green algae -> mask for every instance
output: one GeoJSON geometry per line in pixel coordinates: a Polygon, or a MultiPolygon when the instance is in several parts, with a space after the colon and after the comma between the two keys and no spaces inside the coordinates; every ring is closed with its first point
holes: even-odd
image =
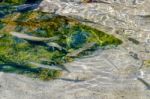
{"type": "Polygon", "coordinates": [[[42,0],[1,0],[0,2],[2,3],[13,4],[18,5],[28,3],[36,3],[42,0]]]}
{"type": "Polygon", "coordinates": [[[17,10],[15,5],[6,3],[0,3],[0,18],[8,14],[10,14],[16,11],[17,10]]]}
{"type": "Polygon", "coordinates": [[[13,4],[23,4],[28,0],[5,0],[2,2],[13,4]]]}
{"type": "Polygon", "coordinates": [[[0,0],[0,18],[1,18],[9,14],[11,14],[17,12],[26,12],[34,9],[38,7],[38,6],[42,0],[0,0]]]}
{"type": "Polygon", "coordinates": [[[144,63],[144,67],[149,68],[150,68],[150,60],[145,60],[144,63]]]}
{"type": "Polygon", "coordinates": [[[61,71],[60,70],[56,70],[45,68],[33,66],[34,65],[30,64],[32,62],[40,64],[49,65],[50,67],[53,65],[58,65],[60,66],[67,62],[73,61],[74,57],[71,57],[67,56],[69,52],[70,53],[82,48],[85,44],[90,43],[95,43],[95,46],[93,46],[87,49],[88,50],[83,50],[82,54],[81,54],[75,57],[81,57],[87,53],[88,52],[92,52],[96,48],[100,46],[101,47],[109,46],[114,45],[116,46],[122,43],[122,41],[112,35],[110,35],[106,33],[101,31],[82,24],[77,20],[63,16],[45,13],[37,11],[29,11],[31,12],[21,13],[15,13],[7,16],[1,19],[0,20],[0,25],[2,26],[0,30],[0,35],[4,35],[0,38],[0,63],[2,64],[1,71],[8,72],[14,72],[20,74],[25,74],[29,75],[33,77],[39,78],[43,80],[47,80],[59,77],[61,75],[61,71]],[[50,37],[58,36],[60,38],[59,39],[52,41],[44,41],[38,42],[30,40],[26,40],[21,38],[16,37],[9,32],[17,32],[21,34],[26,34],[31,36],[47,38],[50,37]],[[4,67],[8,67],[4,65],[8,65],[9,69],[4,67]],[[61,49],[57,47],[60,45],[61,49]],[[50,44],[48,43],[53,42],[50,44]]]}

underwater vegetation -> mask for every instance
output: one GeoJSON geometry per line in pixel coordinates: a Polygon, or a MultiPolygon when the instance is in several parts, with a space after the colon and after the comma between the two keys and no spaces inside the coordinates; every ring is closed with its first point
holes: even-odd
{"type": "Polygon", "coordinates": [[[144,66],[148,68],[150,67],[150,60],[145,60],[144,62],[144,66]]]}
{"type": "Polygon", "coordinates": [[[42,1],[40,0],[0,0],[1,3],[5,3],[14,4],[18,4],[31,3],[36,3],[42,1]]]}
{"type": "Polygon", "coordinates": [[[39,5],[42,0],[0,0],[0,18],[4,17],[6,15],[11,14],[15,12],[23,12],[27,11],[32,10],[38,7],[38,3],[39,5]]]}
{"type": "Polygon", "coordinates": [[[122,43],[122,41],[115,37],[99,30],[90,27],[82,24],[77,20],[68,17],[36,11],[29,11],[22,13],[17,13],[10,14],[0,19],[0,70],[5,72],[9,72],[13,73],[22,74],[32,77],[37,78],[44,80],[48,80],[57,78],[61,75],[63,70],[69,71],[63,66],[64,63],[72,61],[76,58],[81,57],[95,50],[100,47],[100,48],[104,48],[106,46],[116,46],[122,43]]]}
{"type": "Polygon", "coordinates": [[[25,0],[1,0],[2,4],[3,3],[16,4],[23,4],[27,1],[25,0]]]}
{"type": "Polygon", "coordinates": [[[8,14],[10,14],[18,10],[17,9],[16,7],[6,3],[0,3],[0,18],[8,14]]]}

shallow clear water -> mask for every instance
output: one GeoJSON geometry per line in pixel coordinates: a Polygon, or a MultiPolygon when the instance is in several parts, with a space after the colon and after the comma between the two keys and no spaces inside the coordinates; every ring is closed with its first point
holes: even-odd
{"type": "Polygon", "coordinates": [[[97,28],[102,28],[106,31],[121,38],[124,42],[122,45],[116,48],[103,50],[99,50],[89,56],[78,59],[73,62],[64,65],[69,69],[70,73],[64,72],[63,76],[59,79],[53,81],[45,82],[33,79],[18,75],[1,73],[0,76],[0,85],[2,86],[0,89],[0,98],[5,99],[20,99],[20,97],[23,99],[50,99],[48,98],[57,99],[149,99],[150,95],[150,91],[145,84],[138,80],[138,77],[143,79],[150,84],[150,68],[141,67],[143,60],[147,60],[150,59],[150,55],[149,52],[150,48],[147,40],[149,36],[149,19],[147,15],[149,16],[149,4],[149,0],[133,0],[137,2],[133,4],[130,0],[116,0],[116,3],[112,2],[115,0],[108,1],[112,4],[81,4],[67,3],[57,2],[53,0],[46,0],[39,6],[43,7],[43,11],[50,12],[54,10],[48,5],[52,5],[55,7],[56,13],[64,15],[77,16],[89,19],[97,23],[96,25],[85,23],[97,28]],[[126,39],[130,37],[137,39],[141,44],[137,45],[126,39]],[[138,54],[138,60],[133,57],[130,53],[131,52],[138,54]]]}

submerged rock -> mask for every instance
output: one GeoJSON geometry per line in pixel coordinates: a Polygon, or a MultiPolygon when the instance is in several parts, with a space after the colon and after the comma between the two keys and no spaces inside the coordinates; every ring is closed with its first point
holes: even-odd
{"type": "Polygon", "coordinates": [[[58,67],[63,66],[64,63],[73,60],[74,57],[76,57],[80,56],[81,57],[86,50],[91,51],[97,46],[101,46],[118,45],[122,43],[122,41],[118,39],[111,35],[106,34],[106,33],[101,31],[82,24],[77,20],[68,17],[57,15],[39,12],[37,11],[29,11],[31,12],[21,13],[15,13],[7,16],[1,19],[0,20],[0,24],[4,26],[0,30],[0,34],[5,36],[0,37],[0,63],[3,64],[1,71],[16,72],[23,74],[31,74],[33,75],[44,80],[48,80],[52,78],[56,78],[61,75],[59,75],[61,71],[59,70],[55,70],[48,68],[43,68],[36,65],[30,64],[31,63],[39,64],[43,64],[43,66],[51,66],[58,65],[58,67]],[[5,68],[5,65],[9,65],[11,67],[10,70],[5,68]],[[55,38],[53,37],[59,37],[56,39],[51,40],[50,38],[55,38]],[[75,56],[73,57],[68,55],[70,55],[74,55],[75,56]],[[82,53],[82,55],[78,54],[82,53]],[[86,45],[89,44],[91,45],[86,45]]]}
{"type": "Polygon", "coordinates": [[[16,6],[14,6],[7,4],[0,3],[0,18],[4,17],[5,15],[10,14],[16,11],[17,11],[16,6]]]}
{"type": "Polygon", "coordinates": [[[11,14],[15,12],[26,12],[30,10],[36,9],[37,8],[39,3],[40,3],[41,0],[1,0],[0,3],[0,18],[4,17],[6,15],[11,14]]]}
{"type": "Polygon", "coordinates": [[[19,4],[32,3],[36,3],[42,1],[40,0],[1,0],[0,2],[3,3],[15,4],[19,4]]]}

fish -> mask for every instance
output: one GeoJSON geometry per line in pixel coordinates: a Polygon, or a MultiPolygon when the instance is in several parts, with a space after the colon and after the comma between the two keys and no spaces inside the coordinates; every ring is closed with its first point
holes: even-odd
{"type": "Polygon", "coordinates": [[[26,34],[21,33],[17,32],[10,32],[11,35],[16,37],[19,38],[31,41],[38,41],[36,42],[44,41],[54,41],[59,39],[59,37],[57,36],[52,37],[48,38],[41,37],[37,37],[26,34]]]}
{"type": "Polygon", "coordinates": [[[60,50],[64,49],[62,48],[63,47],[58,44],[54,42],[45,43],[47,44],[47,46],[56,48],[60,50]]]}
{"type": "Polygon", "coordinates": [[[17,6],[17,10],[18,12],[22,12],[32,10],[38,7],[38,4],[25,4],[17,6]]]}
{"type": "Polygon", "coordinates": [[[78,83],[79,82],[84,82],[86,80],[81,80],[77,78],[78,79],[74,79],[64,78],[58,78],[65,81],[66,81],[78,83]]]}
{"type": "Polygon", "coordinates": [[[130,56],[137,60],[139,60],[138,54],[134,52],[130,51],[129,54],[130,56]]]}
{"type": "Polygon", "coordinates": [[[104,0],[84,0],[85,2],[90,3],[99,3],[110,4],[108,1],[104,0]]]}
{"type": "Polygon", "coordinates": [[[79,49],[67,54],[67,56],[72,57],[76,57],[77,56],[84,51],[91,48],[92,47],[97,43],[93,42],[92,43],[88,43],[84,44],[82,48],[79,48],[79,49]]]}
{"type": "Polygon", "coordinates": [[[133,38],[130,38],[129,36],[128,40],[137,45],[141,43],[137,40],[133,38]]]}

